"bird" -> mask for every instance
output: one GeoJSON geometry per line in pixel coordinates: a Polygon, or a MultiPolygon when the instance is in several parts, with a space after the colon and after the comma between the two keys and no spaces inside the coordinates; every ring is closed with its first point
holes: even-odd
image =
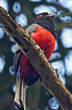
{"type": "MultiPolygon", "coordinates": [[[[56,35],[55,22],[55,14],[49,14],[46,12],[42,13],[40,13],[33,18],[32,21],[31,25],[28,27],[27,28],[25,31],[30,35],[37,44],[43,51],[47,59],[49,60],[54,50],[55,46],[56,35]]],[[[26,95],[26,87],[29,86],[30,86],[40,79],[41,79],[39,74],[36,71],[32,65],[29,61],[26,56],[20,49],[19,45],[17,43],[16,46],[16,51],[14,59],[14,67],[15,73],[17,73],[19,75],[17,79],[18,79],[18,82],[20,79],[19,85],[20,86],[16,88],[18,89],[15,95],[15,100],[14,100],[16,105],[21,109],[19,110],[26,110],[26,101],[23,99],[22,98],[22,92],[24,91],[26,95]],[[24,90],[22,89],[22,85],[24,85],[24,90]],[[19,97],[17,100],[17,96],[19,95],[19,97]],[[22,101],[24,100],[24,102],[22,101]]],[[[25,96],[24,96],[25,98],[27,97],[25,96]]]]}

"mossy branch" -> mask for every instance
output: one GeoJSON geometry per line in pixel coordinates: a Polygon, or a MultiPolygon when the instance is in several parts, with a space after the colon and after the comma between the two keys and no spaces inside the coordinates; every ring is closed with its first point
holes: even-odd
{"type": "Polygon", "coordinates": [[[5,29],[6,33],[7,33],[11,34],[13,39],[19,44],[23,53],[25,53],[30,62],[39,74],[40,74],[41,78],[41,82],[52,94],[57,99],[61,106],[64,110],[71,110],[72,108],[72,95],[67,89],[61,81],[57,76],[56,72],[52,67],[45,56],[43,52],[40,48],[29,35],[30,34],[26,33],[22,27],[14,22],[14,21],[6,11],[1,7],[0,8],[0,23],[4,25],[2,25],[5,29]]]}

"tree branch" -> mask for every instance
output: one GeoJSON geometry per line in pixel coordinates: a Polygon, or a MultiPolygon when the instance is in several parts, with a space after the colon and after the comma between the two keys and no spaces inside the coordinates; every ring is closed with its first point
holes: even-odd
{"type": "Polygon", "coordinates": [[[40,48],[35,42],[29,35],[30,34],[26,33],[22,27],[14,22],[13,20],[1,6],[0,9],[0,23],[3,24],[4,29],[5,27],[6,32],[7,32],[12,35],[13,39],[18,43],[21,48],[22,52],[25,53],[30,62],[39,74],[40,74],[41,78],[41,82],[43,85],[44,86],[53,94],[60,104],[61,106],[64,110],[71,110],[72,108],[72,96],[70,92],[69,92],[61,81],[57,76],[56,72],[55,71],[51,66],[44,54],[42,50],[40,48]]]}

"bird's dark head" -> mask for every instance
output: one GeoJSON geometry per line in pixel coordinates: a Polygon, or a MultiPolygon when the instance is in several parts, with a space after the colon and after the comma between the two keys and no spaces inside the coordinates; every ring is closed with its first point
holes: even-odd
{"type": "Polygon", "coordinates": [[[41,13],[35,16],[33,20],[32,18],[32,24],[35,23],[39,24],[40,25],[48,30],[55,36],[56,36],[55,23],[55,14],[49,14],[46,12],[42,13],[41,13]]]}

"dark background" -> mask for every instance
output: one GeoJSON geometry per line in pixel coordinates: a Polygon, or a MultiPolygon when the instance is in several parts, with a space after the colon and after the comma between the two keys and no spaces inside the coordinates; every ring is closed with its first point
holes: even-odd
{"type": "MultiPolygon", "coordinates": [[[[34,16],[34,14],[37,14],[44,11],[48,11],[50,13],[55,13],[56,15],[56,26],[57,34],[56,47],[50,61],[52,65],[57,71],[59,76],[68,89],[72,92],[72,43],[71,45],[72,39],[72,1],[70,0],[32,0],[33,1],[25,0],[0,0],[0,5],[3,6],[16,22],[20,24],[24,27],[29,25],[31,20],[34,16]],[[36,2],[33,2],[34,1],[36,2]]],[[[14,41],[11,39],[9,39],[2,29],[1,24],[0,26],[0,110],[14,110],[18,109],[14,106],[13,102],[15,90],[16,89],[15,82],[15,75],[13,69],[13,60],[15,45],[14,41]]],[[[29,88],[28,87],[27,96],[27,110],[61,110],[61,109],[58,103],[54,97],[43,87],[38,83],[35,84],[29,88]]]]}

